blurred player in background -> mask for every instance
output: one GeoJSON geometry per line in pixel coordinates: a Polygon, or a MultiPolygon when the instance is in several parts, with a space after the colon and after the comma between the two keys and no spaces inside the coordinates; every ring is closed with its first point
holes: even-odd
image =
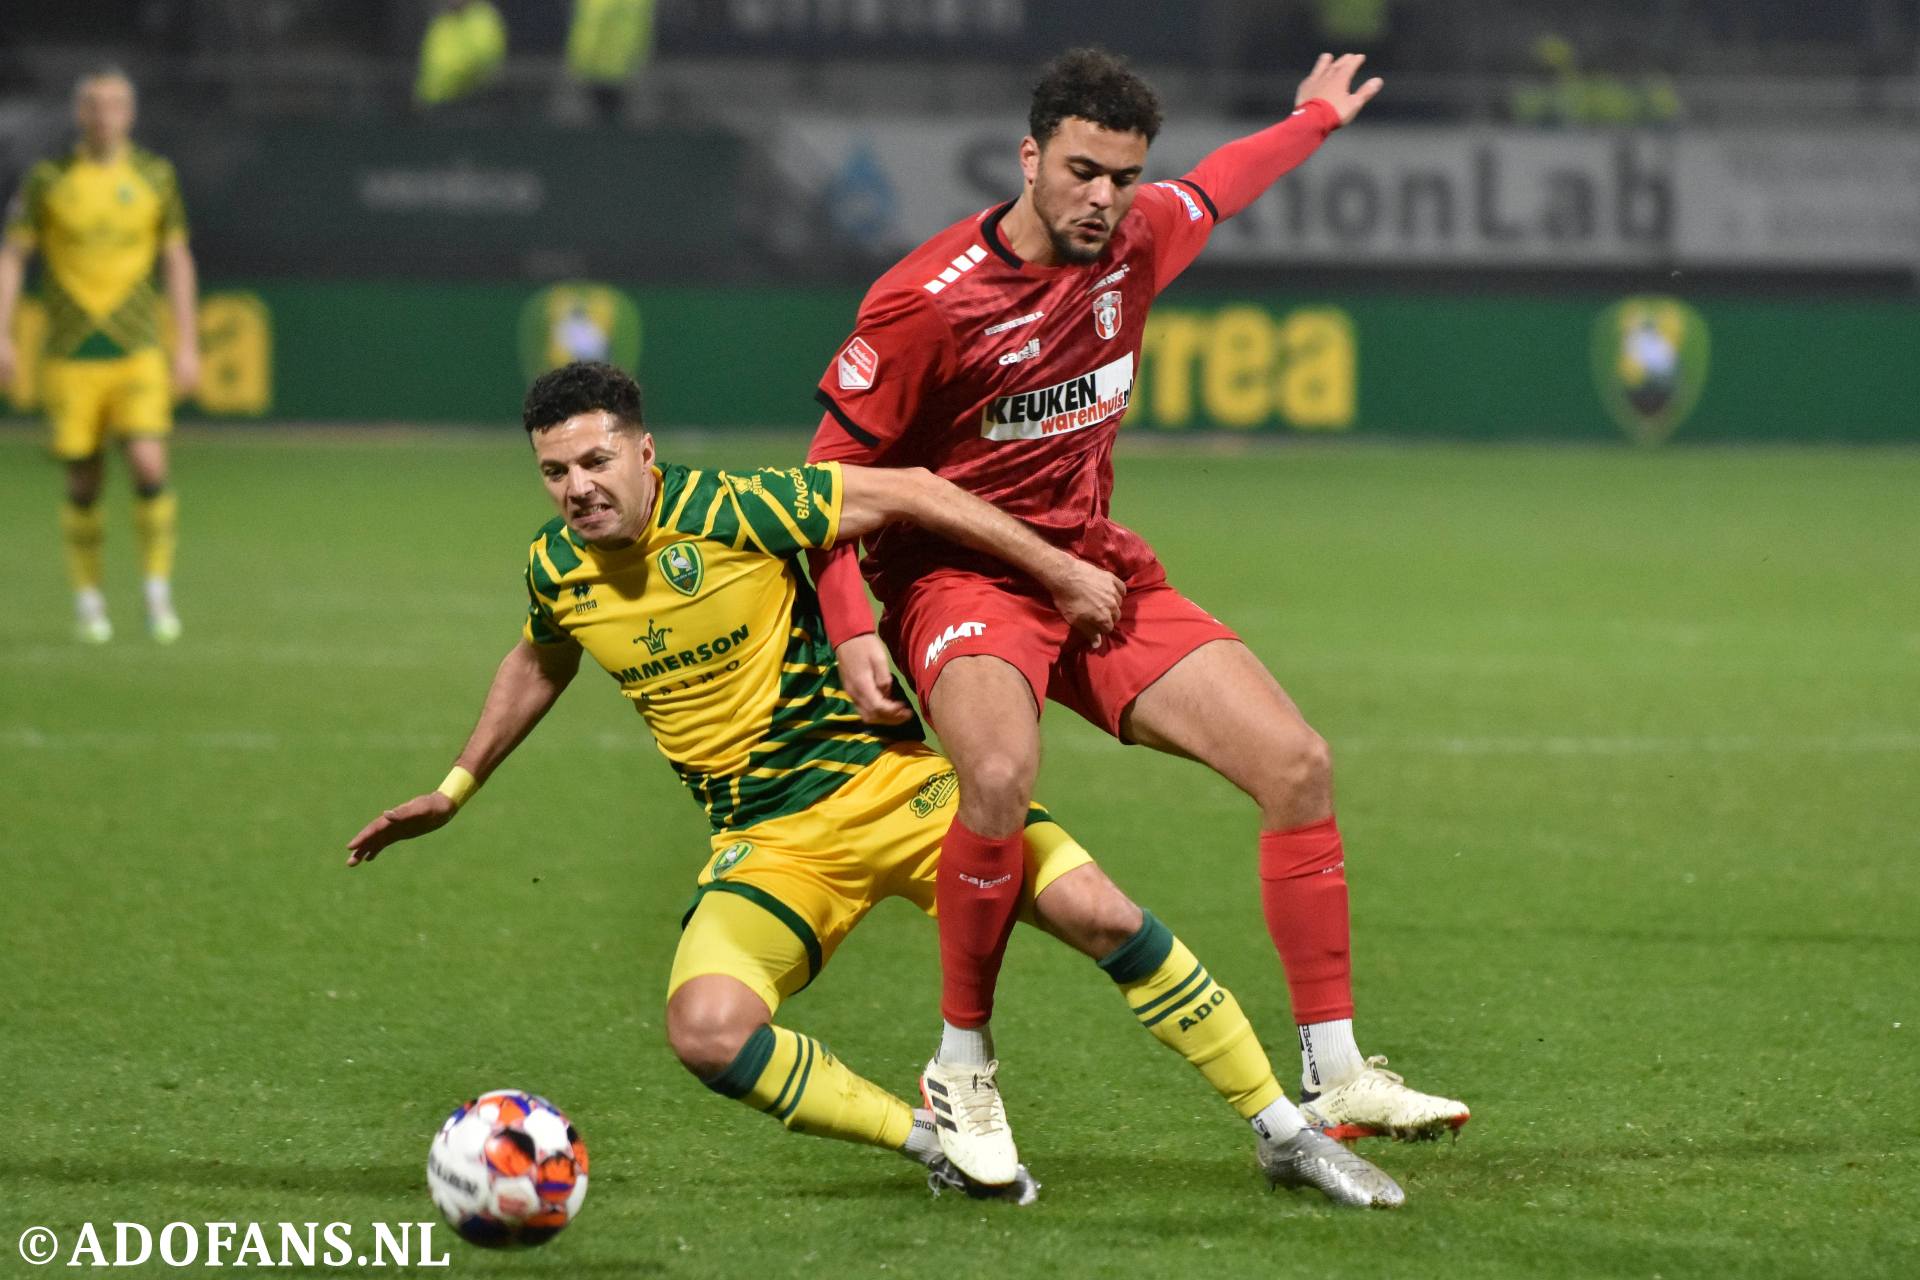
{"type": "Polygon", "coordinates": [[[169,486],[167,445],[174,398],[190,394],[198,381],[195,266],[188,246],[185,212],[174,170],[166,160],[133,144],[129,137],[135,114],[135,87],[120,70],[104,70],[81,77],[73,95],[80,141],[70,153],[41,161],[30,170],[9,208],[0,256],[0,385],[10,385],[22,358],[13,341],[13,325],[27,258],[36,247],[45,259],[43,295],[49,325],[41,377],[55,455],[67,468],[61,524],[80,640],[101,644],[113,636],[102,589],[103,514],[100,508],[104,448],[111,438],[122,442],[135,485],[135,512],[150,633],[164,644],[177,639],[182,628],[170,596],[178,504],[169,486]],[[171,368],[162,348],[160,302],[152,282],[156,260],[162,263],[175,340],[171,368]]]}
{"type": "MultiPolygon", "coordinates": [[[[389,844],[437,830],[537,724],[575,676],[584,650],[616,679],[711,822],[711,856],[699,876],[670,977],[666,1030],[676,1056],[712,1090],[774,1115],[792,1130],[897,1150],[928,1168],[930,1187],[962,1187],[935,1134],[953,1125],[954,1103],[937,1095],[923,1112],[855,1073],[816,1040],[771,1023],[774,1010],[813,980],[872,906],[896,895],[931,913],[942,837],[956,799],[952,766],[927,746],[913,717],[887,728],[866,725],[842,687],[815,599],[794,557],[897,521],[914,522],[1035,575],[1063,615],[1092,635],[1110,627],[1119,609],[1119,580],[1044,542],[1013,519],[923,471],[826,465],[730,474],[656,465],[636,384],[610,365],[573,363],[540,378],[529,391],[523,415],[545,483],[561,515],[539,531],[528,553],[529,612],[520,641],[501,664],[474,732],[442,788],[388,810],[349,841],[349,866],[374,858],[389,844]]],[[[1286,1098],[1241,1008],[1163,924],[1127,899],[1043,809],[1023,816],[1024,916],[1099,962],[1149,1033],[1188,1060],[1255,1130],[1258,1162],[1274,1186],[1313,1186],[1342,1204],[1391,1207],[1404,1197],[1389,1177],[1310,1126],[1286,1098]]],[[[1037,1188],[1019,1167],[997,1193],[1025,1204],[1037,1188]]]]}
{"type": "MultiPolygon", "coordinates": [[[[1151,547],[1109,517],[1114,437],[1131,399],[1148,306],[1201,251],[1216,223],[1242,210],[1363,108],[1382,85],[1377,78],[1353,88],[1361,57],[1323,55],[1299,87],[1290,119],[1219,148],[1178,181],[1140,182],[1161,115],[1155,92],[1112,54],[1083,48],[1056,60],[1035,90],[1020,158],[1026,186],[1018,198],[945,229],[874,284],[816,395],[825,409],[810,458],[925,467],[1005,510],[1055,544],[1127,581],[1121,622],[1105,639],[1078,637],[1029,581],[919,528],[889,528],[872,540],[866,573],[885,610],[880,629],[958,770],[962,799],[942,854],[939,887],[944,1032],[922,1087],[965,1098],[975,1123],[941,1135],[956,1166],[983,1183],[1009,1178],[1018,1156],[1000,1099],[989,1025],[995,983],[1021,887],[1021,827],[1040,761],[1039,712],[1050,697],[1119,739],[1200,761],[1242,788],[1260,807],[1259,864],[1266,918],[1290,985],[1310,1119],[1339,1136],[1429,1137],[1466,1122],[1465,1104],[1417,1092],[1357,1049],[1352,1026],[1348,900],[1326,745],[1235,633],[1173,588],[1151,547]]],[[[848,545],[814,563],[825,615],[850,691],[873,722],[903,718],[848,545]]],[[[1213,865],[1205,851],[1180,849],[1174,855],[1213,865]]]]}

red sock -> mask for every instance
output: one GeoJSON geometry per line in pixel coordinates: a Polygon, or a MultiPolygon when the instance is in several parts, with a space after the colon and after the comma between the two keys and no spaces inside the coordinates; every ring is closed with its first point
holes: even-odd
{"type": "Polygon", "coordinates": [[[1297,1025],[1352,1018],[1349,905],[1341,839],[1333,816],[1325,819],[1290,831],[1262,831],[1259,842],[1263,908],[1269,932],[1284,967],[1297,1025]]]}
{"type": "Polygon", "coordinates": [[[935,886],[942,969],[942,1016],[960,1028],[982,1026],[990,1019],[997,977],[1016,913],[1025,873],[1022,832],[993,840],[974,833],[955,817],[943,842],[935,886]]]}

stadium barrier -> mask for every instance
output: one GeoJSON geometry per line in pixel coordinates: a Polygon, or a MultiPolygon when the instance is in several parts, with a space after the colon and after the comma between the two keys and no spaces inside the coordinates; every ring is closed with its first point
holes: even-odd
{"type": "MultiPolygon", "coordinates": [[[[1666,296],[1523,298],[1226,296],[1176,289],[1152,313],[1131,395],[1129,427],[1157,431],[1483,439],[1920,442],[1920,305],[1902,302],[1684,300],[1666,296]]],[[[811,389],[846,335],[860,296],[847,289],[642,288],[575,282],[534,289],[516,285],[278,282],[208,292],[199,316],[205,379],[189,415],[330,422],[514,423],[526,381],[569,357],[607,358],[640,372],[652,417],[664,425],[807,426],[818,420],[811,389]]],[[[32,362],[43,320],[34,304],[23,305],[18,334],[28,367],[12,400],[18,411],[36,407],[32,362]]]]}

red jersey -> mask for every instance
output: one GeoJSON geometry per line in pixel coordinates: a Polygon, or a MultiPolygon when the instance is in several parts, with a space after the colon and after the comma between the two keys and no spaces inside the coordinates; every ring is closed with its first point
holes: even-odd
{"type": "MultiPolygon", "coordinates": [[[[862,303],[854,332],[822,377],[816,396],[826,411],[808,459],[927,468],[1019,519],[1053,543],[1139,587],[1165,577],[1149,545],[1109,517],[1114,439],[1133,395],[1148,307],[1200,252],[1217,221],[1239,209],[1312,151],[1339,121],[1332,108],[1316,100],[1279,126],[1219,149],[1182,179],[1144,184],[1096,262],[1050,267],[1022,261],[1004,242],[999,226],[1013,202],[980,213],[937,234],[878,279],[862,303]],[[1225,192],[1218,205],[1209,183],[1225,192]]],[[[884,604],[908,583],[939,567],[966,568],[1000,580],[1012,575],[1005,565],[913,527],[892,526],[870,541],[866,573],[884,604]]]]}

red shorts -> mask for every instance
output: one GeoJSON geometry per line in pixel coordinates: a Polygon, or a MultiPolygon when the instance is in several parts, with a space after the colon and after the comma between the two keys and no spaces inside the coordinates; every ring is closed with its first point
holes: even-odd
{"type": "Polygon", "coordinates": [[[1119,739],[1122,715],[1137,697],[1188,654],[1213,639],[1238,639],[1237,634],[1163,581],[1127,591],[1117,626],[1094,648],[1061,617],[1050,600],[1016,591],[969,572],[940,571],[917,581],[883,617],[880,630],[898,665],[913,683],[923,708],[944,666],[957,657],[985,655],[1001,658],[1026,677],[1038,709],[1049,697],[1119,739]]]}

